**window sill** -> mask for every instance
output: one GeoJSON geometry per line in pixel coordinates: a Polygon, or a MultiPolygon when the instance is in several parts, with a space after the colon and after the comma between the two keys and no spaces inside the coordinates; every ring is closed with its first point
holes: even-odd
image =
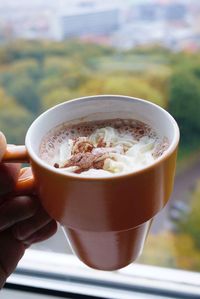
{"type": "Polygon", "coordinates": [[[133,264],[119,271],[107,272],[94,270],[87,267],[82,263],[73,255],[39,251],[29,249],[19,264],[15,272],[10,277],[5,287],[12,289],[24,290],[43,294],[54,295],[61,297],[78,298],[114,298],[112,299],[135,298],[147,299],[154,298],[186,298],[190,299],[195,298],[200,298],[200,274],[198,273],[151,266],[137,264],[133,264]]]}

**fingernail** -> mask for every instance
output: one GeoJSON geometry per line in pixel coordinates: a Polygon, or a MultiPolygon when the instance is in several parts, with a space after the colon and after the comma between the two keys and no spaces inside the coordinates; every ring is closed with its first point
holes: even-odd
{"type": "Polygon", "coordinates": [[[27,249],[35,240],[36,242],[37,237],[36,236],[32,236],[27,239],[24,239],[22,236],[21,237],[18,229],[15,225],[12,229],[13,237],[14,235],[15,239],[23,243],[26,247],[27,249]]]}
{"type": "Polygon", "coordinates": [[[41,239],[39,237],[33,236],[34,237],[30,237],[27,239],[22,241],[26,246],[30,246],[34,243],[36,243],[41,239]]]}

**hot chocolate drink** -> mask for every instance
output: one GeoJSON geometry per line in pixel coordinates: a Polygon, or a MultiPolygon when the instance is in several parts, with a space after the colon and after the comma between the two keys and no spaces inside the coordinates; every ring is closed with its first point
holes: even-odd
{"type": "Polygon", "coordinates": [[[117,174],[122,174],[139,170],[153,163],[157,158],[161,156],[168,147],[168,141],[165,137],[161,136],[152,128],[148,125],[140,121],[131,119],[112,119],[113,120],[90,121],[92,122],[79,123],[72,125],[68,122],[58,126],[49,132],[43,139],[40,148],[40,157],[49,164],[63,172],[70,172],[79,175],[96,177],[109,176],[117,174]]]}

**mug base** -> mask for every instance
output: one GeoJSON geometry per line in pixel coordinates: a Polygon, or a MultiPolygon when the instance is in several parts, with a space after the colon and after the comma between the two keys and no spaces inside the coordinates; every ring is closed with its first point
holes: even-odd
{"type": "Polygon", "coordinates": [[[140,255],[143,249],[144,244],[151,222],[151,220],[129,230],[118,231],[100,232],[86,231],[64,227],[63,228],[75,253],[83,263],[92,268],[95,269],[107,271],[111,271],[118,270],[128,265],[137,259],[140,255]]]}

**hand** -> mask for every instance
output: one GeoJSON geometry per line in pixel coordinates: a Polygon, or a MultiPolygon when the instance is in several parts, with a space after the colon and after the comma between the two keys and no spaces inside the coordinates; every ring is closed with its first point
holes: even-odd
{"type": "MultiPolygon", "coordinates": [[[[43,209],[37,197],[33,193],[29,195],[24,194],[20,196],[13,195],[13,190],[19,175],[20,169],[20,164],[6,164],[0,163],[0,288],[2,288],[7,278],[15,269],[19,261],[22,257],[26,249],[32,244],[47,239],[55,233],[57,229],[57,225],[55,221],[51,219],[43,209]]],[[[7,146],[5,137],[0,131],[0,162],[4,154],[7,146]]]]}

